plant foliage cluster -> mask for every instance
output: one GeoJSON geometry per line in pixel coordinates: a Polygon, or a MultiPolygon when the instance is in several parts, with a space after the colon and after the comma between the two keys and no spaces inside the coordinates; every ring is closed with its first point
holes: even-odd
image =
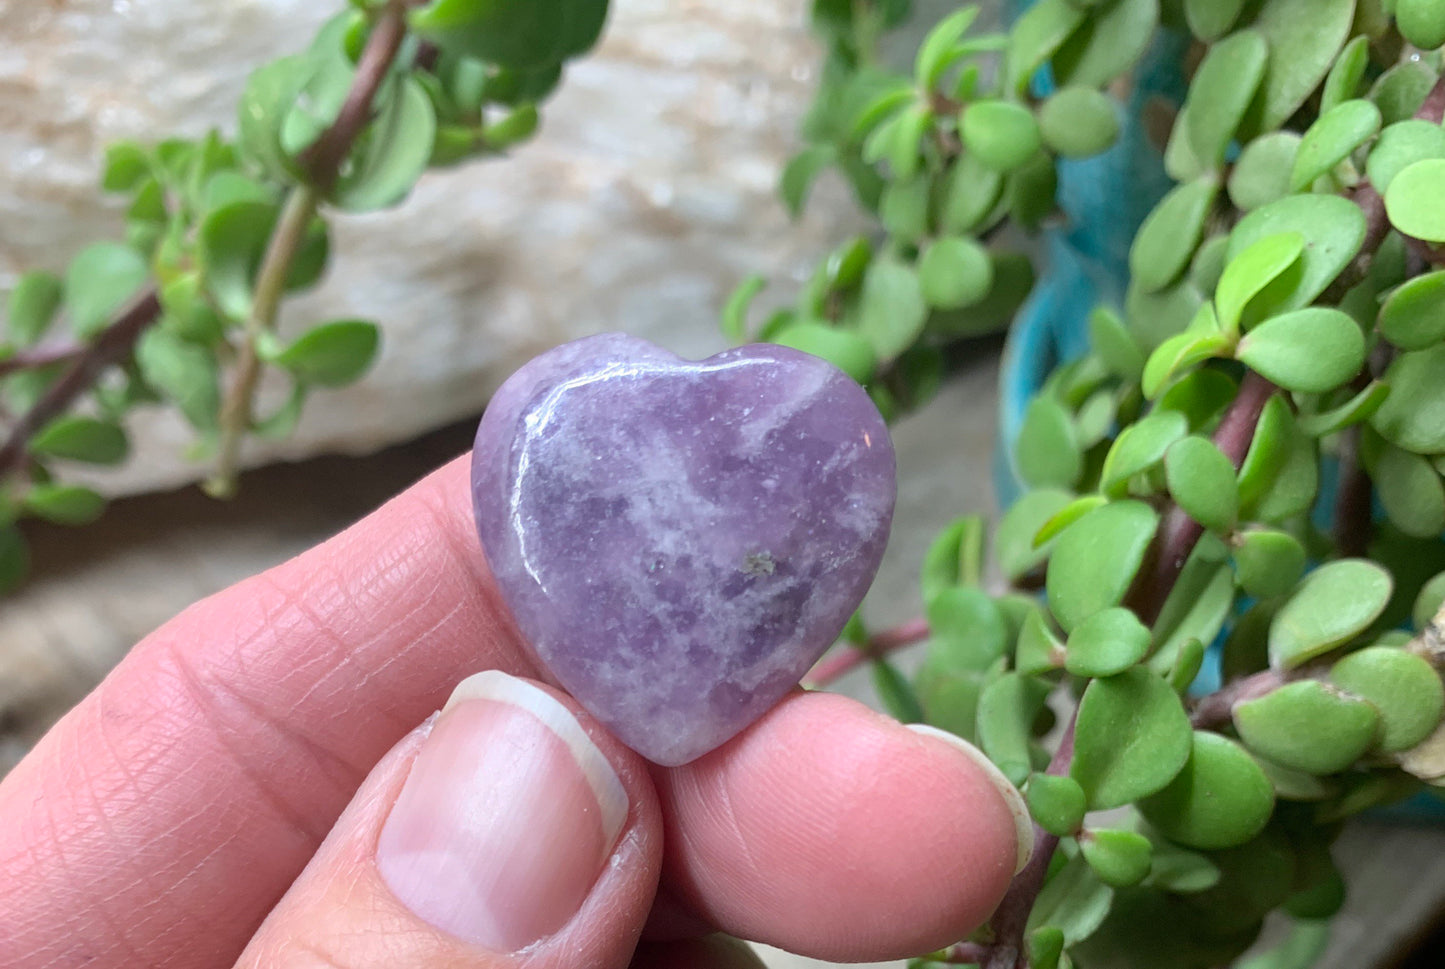
{"type": "Polygon", "coordinates": [[[936,539],[922,570],[923,623],[912,636],[850,625],[852,660],[871,663],[880,693],[898,716],[930,722],[975,742],[1024,793],[1036,823],[1037,850],[987,927],[919,963],[1203,969],[1238,960],[1274,911],[1294,920],[1287,942],[1248,964],[1303,969],[1324,949],[1344,888],[1329,851],[1345,817],[1445,784],[1442,601],[1445,591],[1445,87],[1441,78],[1445,1],[1423,0],[1037,0],[1003,34],[974,33],[975,7],[960,6],[926,33],[910,73],[893,70],[877,55],[879,35],[907,19],[904,0],[814,0],[814,22],[829,46],[821,90],[780,192],[796,213],[818,174],[837,171],[880,227],[826,257],[797,300],[753,326],[747,316],[762,277],[746,280],[723,313],[727,334],[788,344],[829,358],[862,382],[890,417],[922,404],[936,387],[949,345],[1009,321],[1032,290],[1030,261],[1003,241],[1059,220],[1059,165],[1110,150],[1123,130],[1123,104],[1141,58],[1162,38],[1184,39],[1188,92],[1157,147],[1173,186],[1139,228],[1129,255],[1127,296],[1089,317],[1091,351],[1058,367],[1029,404],[1011,458],[1026,488],[988,540],[979,518],[959,519],[936,539]],[[926,636],[926,660],[906,678],[885,653],[926,636]],[[1222,686],[1201,697],[1190,692],[1206,665],[1217,667],[1222,686]],[[999,581],[984,584],[986,544],[999,581]]]}
{"type": "Polygon", "coordinates": [[[26,272],[11,291],[0,335],[0,593],[24,578],[29,554],[17,521],[26,516],[83,525],[101,514],[105,500],[88,487],[63,480],[68,462],[110,465],[125,461],[129,450],[124,421],[133,408],[157,404],[177,410],[196,432],[191,458],[215,465],[208,489],[222,496],[234,491],[241,446],[246,436],[282,437],[292,433],[309,392],[350,384],[364,374],[380,349],[380,329],[370,320],[323,321],[290,340],[276,333],[281,299],[316,285],[330,260],[327,212],[370,212],[402,203],[425,171],[502,153],[537,130],[540,104],[557,86],[566,62],[592,47],[606,18],[607,0],[536,0],[523,4],[468,0],[353,0],[323,27],[308,49],[260,67],[249,76],[238,108],[234,138],[213,130],[201,138],[113,144],[106,153],[101,187],[125,201],[125,238],[88,245],[62,272],[26,272]],[[262,414],[256,401],[264,372],[275,371],[290,387],[282,402],[262,414]]]}

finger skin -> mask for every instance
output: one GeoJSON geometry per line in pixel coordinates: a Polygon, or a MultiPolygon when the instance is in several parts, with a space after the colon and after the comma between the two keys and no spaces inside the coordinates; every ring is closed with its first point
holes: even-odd
{"type": "MultiPolygon", "coordinates": [[[[459,679],[488,667],[529,676],[532,672],[490,581],[472,523],[466,464],[451,463],[337,538],[191,608],[138,645],[95,692],[58,724],[0,785],[0,965],[13,969],[229,966],[308,861],[375,762],[443,702],[459,679]]],[[[665,887],[716,928],[811,954],[924,951],[918,941],[975,918],[994,889],[981,855],[1011,850],[1012,838],[966,818],[973,768],[855,703],[811,695],[790,701],[725,747],[676,773],[655,771],[665,781],[673,884],[665,887]],[[809,898],[837,903],[838,927],[809,898]],[[907,915],[889,922],[890,904],[907,915]]],[[[676,912],[663,937],[699,924],[676,912]]]]}
{"type": "Polygon", "coordinates": [[[1016,862],[1016,822],[982,770],[953,746],[909,730],[845,697],[820,693],[796,693],[723,748],[679,769],[654,772],[667,823],[665,872],[670,884],[708,921],[736,935],[814,957],[838,961],[879,961],[916,955],[955,943],[988,918],[1008,887],[1016,862]]]}
{"type": "Polygon", "coordinates": [[[138,644],[97,690],[58,724],[0,786],[0,965],[22,969],[82,964],[197,969],[231,964],[268,911],[304,866],[373,763],[440,704],[457,681],[481,668],[528,671],[497,600],[472,530],[465,463],[456,460],[336,538],[279,567],[199,603],[138,644]]]}
{"type": "Polygon", "coordinates": [[[400,966],[452,969],[620,969],[628,966],[653,899],[661,863],[661,822],[657,800],[643,759],[620,744],[566,696],[543,686],[570,709],[616,771],[629,797],[628,817],[611,856],[579,912],[561,930],[516,954],[493,953],[455,938],[417,918],[390,892],[375,862],[379,835],[432,721],[405,737],[373,770],[301,876],[263,924],[237,964],[237,969],[393,969],[400,966]]]}

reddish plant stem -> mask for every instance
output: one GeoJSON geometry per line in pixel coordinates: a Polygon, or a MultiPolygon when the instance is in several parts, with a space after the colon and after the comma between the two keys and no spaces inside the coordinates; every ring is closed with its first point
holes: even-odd
{"type": "Polygon", "coordinates": [[[930,634],[927,622],[922,618],[916,618],[893,628],[875,634],[860,646],[855,645],[824,657],[812,669],[802,682],[809,689],[823,688],[847,673],[873,660],[910,645],[923,641],[930,634]]]}
{"type": "Polygon", "coordinates": [[[38,369],[74,360],[85,354],[89,348],[87,344],[65,343],[39,346],[20,351],[0,361],[0,378],[21,371],[38,369]]]}
{"type": "Polygon", "coordinates": [[[161,308],[157,294],[153,289],[139,298],[114,322],[101,331],[60,377],[52,384],[32,407],[15,421],[4,444],[0,446],[0,479],[25,465],[28,443],[32,436],[52,420],[66,411],[79,397],[92,388],[100,374],[109,367],[122,361],[129,355],[140,336],[159,319],[161,308]]]}
{"type": "Polygon", "coordinates": [[[299,158],[308,173],[312,186],[323,196],[332,186],[359,133],[369,121],[375,96],[391,69],[406,34],[405,9],[411,4],[406,0],[392,0],[376,23],[359,58],[353,83],[335,121],[299,158]]]}
{"type": "Polygon", "coordinates": [[[1373,492],[1371,482],[1361,463],[1359,454],[1360,426],[1352,426],[1340,434],[1338,448],[1340,476],[1334,511],[1334,537],[1339,551],[1343,557],[1360,557],[1367,554],[1372,528],[1372,500],[1373,492]]]}
{"type": "Polygon", "coordinates": [[[1288,673],[1267,669],[1230,682],[1217,691],[1202,697],[1195,703],[1190,713],[1191,724],[1197,729],[1213,729],[1227,724],[1232,718],[1233,707],[1238,703],[1257,698],[1272,692],[1297,677],[1288,673]]]}
{"type": "MultiPolygon", "coordinates": [[[[1060,841],[1059,837],[1034,825],[1034,851],[1025,867],[1015,876],[991,920],[996,940],[989,950],[984,969],[1012,969],[1024,963],[1024,938],[1028,920],[1038,896],[1043,887],[1053,855],[1060,841]]],[[[1077,707],[1066,724],[1058,746],[1046,770],[1049,775],[1062,776],[1068,774],[1073,758],[1077,707]]]]}
{"type": "MultiPolygon", "coordinates": [[[[1159,530],[1153,553],[1132,589],[1127,603],[1146,626],[1156,622],[1171,591],[1191,553],[1204,533],[1204,528],[1176,505],[1166,513],[1159,530]]],[[[1247,453],[1263,409],[1277,387],[1257,372],[1248,371],[1242,383],[1239,392],[1213,436],[1214,443],[1239,470],[1247,453]]]]}

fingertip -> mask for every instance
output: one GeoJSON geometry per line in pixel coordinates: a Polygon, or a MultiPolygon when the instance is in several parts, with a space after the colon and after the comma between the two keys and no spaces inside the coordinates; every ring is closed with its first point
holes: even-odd
{"type": "Polygon", "coordinates": [[[667,827],[666,871],[681,894],[715,925],[733,934],[819,958],[858,962],[905,957],[955,942],[987,919],[1007,888],[1019,857],[1017,825],[1013,811],[985,770],[957,746],[929,733],[911,730],[844,697],[817,693],[793,695],[722,749],[678,770],[657,774],[667,827]]]}

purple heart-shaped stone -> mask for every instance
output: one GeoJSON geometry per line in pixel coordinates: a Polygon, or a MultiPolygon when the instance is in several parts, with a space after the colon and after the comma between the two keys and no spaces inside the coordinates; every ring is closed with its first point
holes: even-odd
{"type": "Polygon", "coordinates": [[[896,494],[895,461],[886,426],[869,398],[854,381],[822,359],[778,345],[753,345],[690,362],[632,336],[604,334],[554,348],[519,369],[494,396],[480,424],[473,455],[473,499],[482,545],[504,599],[540,666],[630,747],[660,765],[684,764],[727,740],[781,699],[836,638],[872,583],[884,550],[896,494]]]}

